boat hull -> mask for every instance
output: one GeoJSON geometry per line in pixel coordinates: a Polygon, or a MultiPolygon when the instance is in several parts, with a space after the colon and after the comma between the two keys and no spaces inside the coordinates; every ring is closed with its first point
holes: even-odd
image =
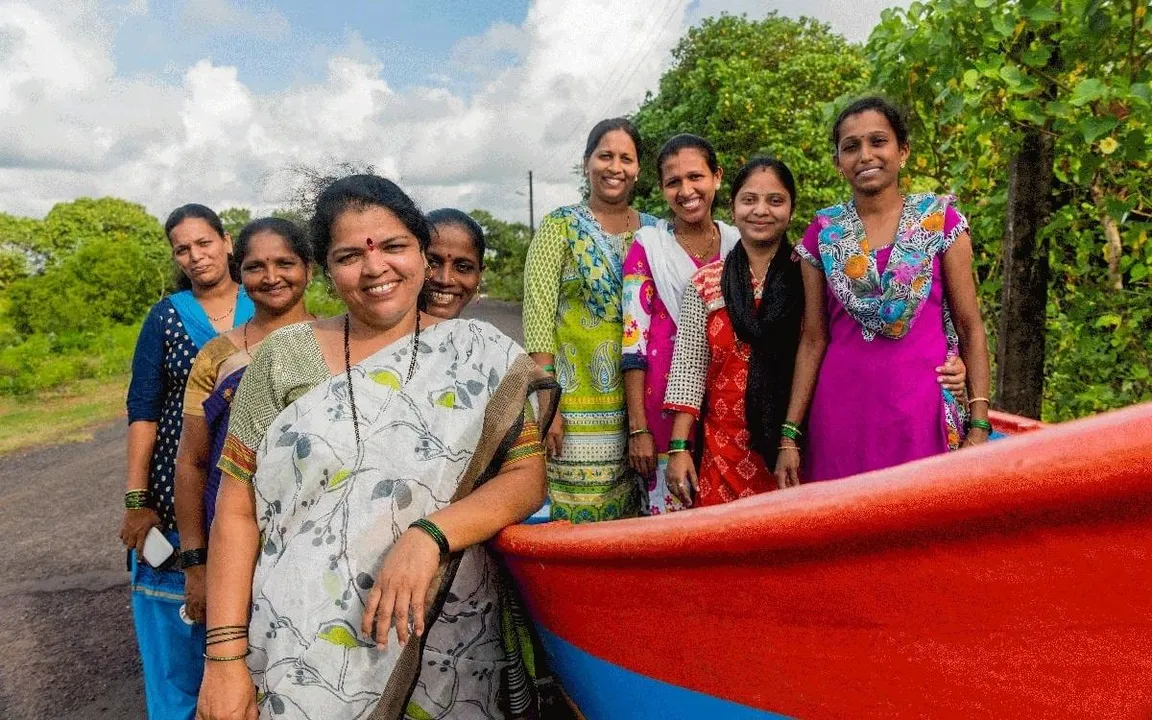
{"type": "MultiPolygon", "coordinates": [[[[1148,718],[1152,713],[1152,405],[1031,432],[958,453],[835,482],[817,483],[716,507],[665,516],[579,526],[557,523],[509,528],[496,540],[539,627],[547,651],[566,689],[587,718],[779,718],[1043,717],[1148,718]]],[[[1033,429],[1024,424],[997,423],[1018,432],[1033,429]]]]}

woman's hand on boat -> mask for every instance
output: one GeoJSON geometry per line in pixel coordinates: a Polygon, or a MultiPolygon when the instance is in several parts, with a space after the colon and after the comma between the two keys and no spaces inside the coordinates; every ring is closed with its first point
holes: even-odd
{"type": "Polygon", "coordinates": [[[985,430],[981,428],[976,428],[974,427],[969,429],[966,437],[961,446],[964,447],[970,447],[985,443],[989,437],[989,433],[985,430]]]}
{"type": "Polygon", "coordinates": [[[648,433],[641,433],[629,437],[629,462],[632,468],[642,476],[646,477],[655,471],[656,465],[655,447],[652,435],[648,433]]]}
{"type": "Polygon", "coordinates": [[[553,459],[559,456],[562,450],[563,444],[563,419],[560,412],[556,412],[545,436],[544,441],[546,451],[548,459],[553,459]]]}
{"type": "Polygon", "coordinates": [[[948,358],[945,364],[936,368],[938,383],[955,396],[962,399],[966,394],[967,370],[963,360],[958,356],[953,356],[948,358]]]}
{"type": "Polygon", "coordinates": [[[779,489],[790,487],[797,487],[801,484],[799,472],[801,458],[799,448],[791,444],[783,444],[778,452],[775,473],[776,481],[779,489]]]}
{"type": "Polygon", "coordinates": [[[361,627],[363,633],[376,641],[378,649],[385,649],[389,629],[394,627],[401,647],[410,639],[410,618],[415,637],[424,635],[427,591],[439,565],[440,553],[438,543],[422,530],[410,528],[401,535],[386,556],[373,588],[367,599],[361,627]]]}
{"type": "Polygon", "coordinates": [[[671,454],[666,472],[666,482],[670,492],[686,507],[693,507],[693,498],[698,488],[698,479],[690,452],[682,451],[671,454]]]}
{"type": "Polygon", "coordinates": [[[155,510],[147,508],[129,509],[125,511],[123,518],[119,536],[126,547],[130,549],[135,548],[139,556],[143,551],[145,539],[151,528],[159,525],[159,518],[155,510]]]}
{"type": "Polygon", "coordinates": [[[195,720],[257,720],[256,691],[246,664],[242,659],[228,661],[207,661],[196,708],[195,720]]]}

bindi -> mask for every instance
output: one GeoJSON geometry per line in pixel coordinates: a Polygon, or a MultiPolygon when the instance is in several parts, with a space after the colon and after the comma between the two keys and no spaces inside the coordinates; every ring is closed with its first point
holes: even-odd
{"type": "Polygon", "coordinates": [[[369,252],[373,251],[376,247],[375,243],[371,237],[367,237],[365,243],[366,241],[366,246],[369,252]]]}

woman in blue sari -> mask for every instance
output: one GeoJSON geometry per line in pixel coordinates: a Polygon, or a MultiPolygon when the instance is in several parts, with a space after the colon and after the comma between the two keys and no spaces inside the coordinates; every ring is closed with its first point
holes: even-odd
{"type": "Polygon", "coordinates": [[[182,564],[185,575],[186,616],[198,624],[205,620],[205,571],[209,533],[213,519],[221,472],[216,466],[226,438],[232,398],[257,347],[271,332],[291,324],[315,318],[305,310],[304,295],[312,276],[313,251],[305,232],[291,221],[270,217],[252,221],[243,228],[235,242],[234,255],[243,287],[255,306],[255,315],[238,328],[221,334],[203,347],[191,367],[184,396],[184,417],[176,464],[176,517],[182,544],[182,564]]]}
{"type": "Polygon", "coordinates": [[[219,333],[240,326],[253,316],[252,302],[230,273],[231,240],[217,215],[204,205],[190,204],[174,210],[164,225],[180,275],[181,290],[157,302],[146,317],[137,342],[127,400],[128,430],[127,492],[120,536],[126,547],[138,551],[130,554],[134,624],[142,659],[148,715],[151,720],[193,718],[203,665],[203,627],[180,618],[184,597],[184,577],[172,560],[154,569],[140,558],[149,529],[159,528],[175,548],[180,546],[174,510],[175,463],[182,422],[182,403],[188,373],[198,351],[219,333]]]}

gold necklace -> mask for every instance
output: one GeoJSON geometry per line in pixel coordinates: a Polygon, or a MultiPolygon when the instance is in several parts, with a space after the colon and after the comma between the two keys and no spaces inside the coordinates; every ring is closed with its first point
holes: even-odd
{"type": "Polygon", "coordinates": [[[702,252],[698,253],[692,249],[690,245],[673,229],[673,233],[677,240],[685,250],[698,261],[701,261],[712,256],[712,247],[717,238],[717,231],[715,223],[712,223],[711,232],[708,239],[707,244],[702,252]]]}
{"type": "MultiPolygon", "coordinates": [[[[209,320],[214,323],[222,320],[228,317],[234,313],[236,304],[238,301],[239,290],[238,288],[236,298],[234,302],[228,311],[221,315],[216,317],[208,315],[209,320]]],[[[207,312],[205,309],[205,313],[207,316],[207,312]]]]}

